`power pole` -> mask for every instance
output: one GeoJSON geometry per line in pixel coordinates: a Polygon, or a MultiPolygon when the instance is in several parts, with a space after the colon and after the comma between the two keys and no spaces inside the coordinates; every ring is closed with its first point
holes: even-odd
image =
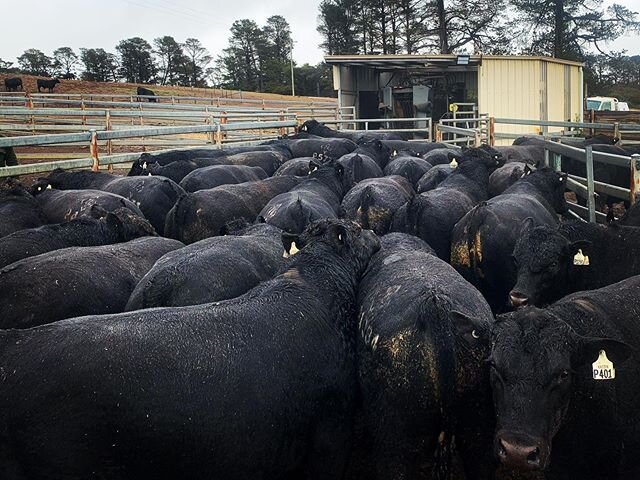
{"type": "Polygon", "coordinates": [[[290,58],[291,78],[291,82],[292,96],[295,96],[295,84],[294,73],[293,52],[293,40],[291,43],[290,54],[290,58]]]}

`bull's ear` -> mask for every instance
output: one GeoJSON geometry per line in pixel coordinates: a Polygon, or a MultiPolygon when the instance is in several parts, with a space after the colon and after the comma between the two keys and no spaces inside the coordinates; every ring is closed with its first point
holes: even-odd
{"type": "Polygon", "coordinates": [[[618,364],[622,363],[628,359],[633,353],[632,348],[625,343],[614,339],[593,337],[581,337],[578,348],[572,357],[572,362],[575,366],[588,365],[592,364],[598,359],[600,351],[604,351],[608,359],[613,363],[614,367],[618,364]]]}
{"type": "Polygon", "coordinates": [[[342,225],[336,225],[335,228],[334,233],[336,242],[341,246],[345,244],[348,232],[346,227],[342,225]]]}
{"type": "Polygon", "coordinates": [[[489,325],[485,322],[481,322],[461,312],[455,310],[449,311],[449,317],[454,327],[454,331],[468,343],[472,345],[480,343],[489,343],[491,334],[489,325]]]}
{"type": "Polygon", "coordinates": [[[565,251],[567,255],[573,256],[577,254],[579,250],[586,254],[592,245],[592,242],[587,240],[579,240],[572,242],[565,246],[565,251]]]}
{"type": "Polygon", "coordinates": [[[298,252],[301,247],[299,244],[299,235],[283,231],[281,237],[284,248],[284,257],[288,257],[294,255],[298,252]]]}
{"type": "Polygon", "coordinates": [[[530,175],[533,171],[529,165],[527,163],[524,168],[524,172],[522,176],[523,177],[530,175]]]}
{"type": "Polygon", "coordinates": [[[321,164],[314,160],[311,160],[309,163],[309,173],[311,173],[319,169],[321,164]]]}

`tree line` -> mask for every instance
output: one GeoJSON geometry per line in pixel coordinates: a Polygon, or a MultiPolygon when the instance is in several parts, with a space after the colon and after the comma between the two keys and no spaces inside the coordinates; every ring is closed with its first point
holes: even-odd
{"type": "Polygon", "coordinates": [[[82,79],[101,82],[112,81],[124,81],[134,83],[152,83],[199,87],[206,86],[212,71],[211,64],[213,58],[198,39],[189,38],[180,44],[173,36],[162,36],[153,40],[153,46],[143,38],[137,37],[122,40],[115,47],[116,53],[112,53],[100,48],[80,48],[78,53],[69,47],[61,47],[54,50],[51,57],[40,50],[32,48],[27,50],[17,58],[17,68],[10,62],[0,60],[0,71],[25,73],[40,76],[70,76],[80,69],[82,79]]]}
{"type": "Polygon", "coordinates": [[[619,4],[603,5],[603,0],[357,0],[323,0],[320,5],[318,32],[323,36],[322,48],[329,54],[399,54],[432,53],[517,54],[544,55],[567,59],[583,59],[587,51],[594,50],[602,54],[604,44],[618,38],[626,32],[640,32],[640,24],[636,13],[619,4]]]}

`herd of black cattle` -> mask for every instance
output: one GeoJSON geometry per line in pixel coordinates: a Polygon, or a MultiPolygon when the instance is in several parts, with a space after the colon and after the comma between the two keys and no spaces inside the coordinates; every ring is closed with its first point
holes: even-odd
{"type": "MultiPolygon", "coordinates": [[[[512,472],[538,470],[550,479],[640,479],[640,220],[635,207],[606,227],[567,219],[566,175],[541,166],[543,147],[537,138],[522,138],[509,147],[459,149],[436,143],[407,142],[386,134],[361,136],[333,131],[311,120],[294,136],[252,147],[177,150],[140,156],[126,177],[101,172],[57,170],[28,187],[13,179],[4,182],[0,194],[0,479],[444,479],[463,474],[468,479],[491,479],[500,465],[512,472]]],[[[602,149],[634,153],[609,143],[602,149]]],[[[603,171],[600,178],[615,179],[615,171],[603,171]]]]}

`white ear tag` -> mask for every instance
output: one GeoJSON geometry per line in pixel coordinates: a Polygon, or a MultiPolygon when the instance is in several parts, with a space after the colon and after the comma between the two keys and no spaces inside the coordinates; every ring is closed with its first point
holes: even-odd
{"type": "Polygon", "coordinates": [[[50,184],[48,184],[46,188],[47,189],[52,189],[52,185],[50,184]]]}
{"type": "Polygon", "coordinates": [[[289,252],[290,255],[292,256],[298,253],[299,251],[295,242],[292,242],[289,252]]]}
{"type": "Polygon", "coordinates": [[[613,363],[608,359],[605,350],[600,350],[598,359],[592,364],[593,378],[595,380],[610,380],[615,379],[615,369],[613,363]]]}
{"type": "Polygon", "coordinates": [[[449,163],[450,168],[454,169],[458,167],[458,163],[455,158],[449,163]]]}
{"type": "Polygon", "coordinates": [[[338,234],[338,240],[341,241],[342,241],[342,234],[340,234],[342,233],[338,234]]]}
{"type": "Polygon", "coordinates": [[[147,169],[147,162],[145,161],[142,166],[143,169],[147,169]]]}
{"type": "Polygon", "coordinates": [[[397,154],[398,153],[397,150],[393,150],[392,156],[394,156],[394,158],[397,154]]]}
{"type": "Polygon", "coordinates": [[[589,258],[588,256],[584,255],[581,249],[579,249],[577,253],[575,255],[573,260],[573,264],[577,266],[588,266],[590,265],[589,258]]]}

